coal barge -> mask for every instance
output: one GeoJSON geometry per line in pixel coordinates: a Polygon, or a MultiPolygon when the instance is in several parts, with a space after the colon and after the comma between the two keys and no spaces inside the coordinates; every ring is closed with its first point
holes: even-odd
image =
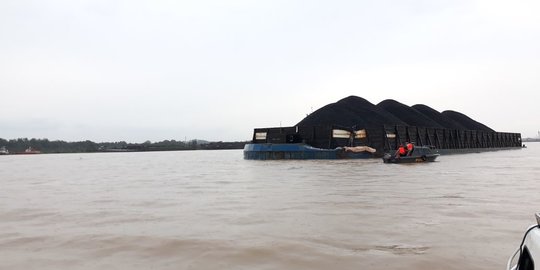
{"type": "Polygon", "coordinates": [[[441,113],[424,105],[415,105],[410,107],[393,100],[387,100],[375,105],[359,97],[351,96],[326,106],[312,113],[295,126],[289,127],[259,128],[254,129],[252,142],[244,147],[244,158],[252,160],[307,159],[354,159],[379,158],[388,152],[394,152],[400,145],[406,142],[412,142],[416,145],[431,147],[436,153],[443,154],[471,153],[512,149],[522,149],[521,133],[496,132],[484,125],[475,121],[463,114],[452,111],[445,111],[441,113]]]}

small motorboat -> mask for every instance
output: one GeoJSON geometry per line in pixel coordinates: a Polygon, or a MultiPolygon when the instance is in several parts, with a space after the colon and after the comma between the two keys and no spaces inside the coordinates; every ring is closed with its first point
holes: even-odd
{"type": "Polygon", "coordinates": [[[394,154],[386,153],[383,157],[384,163],[410,163],[429,162],[433,162],[440,155],[437,151],[428,146],[414,146],[414,148],[406,154],[407,155],[402,156],[398,154],[394,154]]]}
{"type": "Polygon", "coordinates": [[[531,225],[526,231],[524,235],[520,245],[513,254],[508,261],[507,266],[507,270],[535,270],[534,262],[540,262],[540,213],[536,213],[535,216],[536,216],[537,224],[531,225]],[[516,264],[512,264],[517,255],[519,255],[517,258],[516,264]]]}

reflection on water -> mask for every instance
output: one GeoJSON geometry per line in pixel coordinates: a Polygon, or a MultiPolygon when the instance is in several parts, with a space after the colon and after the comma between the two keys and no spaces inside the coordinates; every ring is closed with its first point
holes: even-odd
{"type": "Polygon", "coordinates": [[[381,160],[301,161],[243,161],[241,151],[211,151],[5,156],[0,156],[0,269],[435,269],[503,269],[507,259],[518,245],[524,229],[535,221],[533,215],[539,204],[540,144],[531,143],[527,149],[440,157],[436,163],[405,165],[383,164],[381,160]]]}

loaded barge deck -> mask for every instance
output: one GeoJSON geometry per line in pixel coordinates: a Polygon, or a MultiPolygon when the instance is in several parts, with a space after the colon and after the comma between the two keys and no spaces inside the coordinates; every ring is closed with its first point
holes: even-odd
{"type": "Polygon", "coordinates": [[[516,149],[522,149],[521,133],[492,132],[471,130],[457,130],[434,128],[427,128],[412,126],[396,126],[398,125],[359,129],[337,126],[302,127],[258,128],[254,130],[252,142],[244,147],[244,158],[250,160],[310,159],[355,159],[380,158],[387,152],[394,152],[402,143],[411,142],[417,145],[429,146],[440,154],[457,154],[516,149]]]}

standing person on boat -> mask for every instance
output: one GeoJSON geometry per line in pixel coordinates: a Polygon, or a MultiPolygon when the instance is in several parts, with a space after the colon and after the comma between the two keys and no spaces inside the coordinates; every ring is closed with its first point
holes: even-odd
{"type": "Polygon", "coordinates": [[[413,143],[409,142],[407,143],[406,144],[407,155],[411,155],[414,148],[414,147],[413,143]]]}

